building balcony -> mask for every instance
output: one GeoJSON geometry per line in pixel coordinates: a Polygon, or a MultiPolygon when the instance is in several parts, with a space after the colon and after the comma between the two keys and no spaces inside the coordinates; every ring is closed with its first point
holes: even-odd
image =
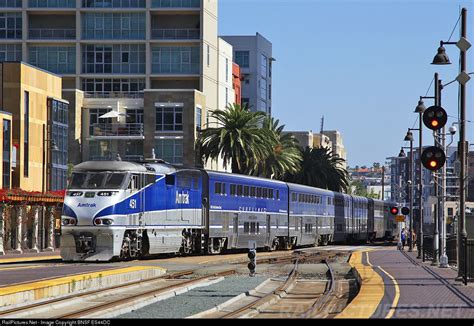
{"type": "Polygon", "coordinates": [[[70,9],[75,9],[76,5],[76,1],[74,0],[29,0],[28,5],[29,8],[51,8],[70,9]]]}
{"type": "Polygon", "coordinates": [[[39,40],[43,39],[48,40],[54,39],[61,40],[72,40],[76,39],[76,29],[71,28],[61,29],[34,28],[29,28],[29,38],[32,39],[39,40]]]}
{"type": "Polygon", "coordinates": [[[114,92],[110,91],[112,92],[85,92],[84,95],[85,98],[123,98],[140,99],[144,97],[144,92],[141,91],[137,92],[114,92]]]}
{"type": "Polygon", "coordinates": [[[200,29],[152,29],[152,39],[159,40],[200,40],[200,29]]]}
{"type": "Polygon", "coordinates": [[[200,0],[152,0],[152,8],[200,8],[200,0]]]}
{"type": "Polygon", "coordinates": [[[153,63],[152,66],[152,73],[162,75],[196,75],[200,74],[200,64],[196,63],[197,64],[173,64],[165,63],[167,64],[159,63],[153,63]]]}
{"type": "Polygon", "coordinates": [[[107,123],[103,124],[93,124],[91,127],[90,137],[104,137],[108,138],[121,137],[137,137],[141,138],[144,137],[144,123],[130,123],[126,124],[114,123],[107,123]]]}

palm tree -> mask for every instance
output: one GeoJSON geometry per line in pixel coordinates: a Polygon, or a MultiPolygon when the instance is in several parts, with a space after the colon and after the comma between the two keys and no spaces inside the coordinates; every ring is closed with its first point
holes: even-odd
{"type": "Polygon", "coordinates": [[[272,139],[267,140],[271,142],[272,150],[269,156],[265,160],[254,162],[256,163],[251,165],[256,168],[250,174],[274,179],[281,179],[287,173],[292,174],[296,173],[300,168],[301,158],[301,152],[297,140],[290,134],[284,134],[283,131],[285,126],[283,125],[279,126],[279,120],[267,117],[264,121],[263,128],[273,135],[272,139]]]}
{"type": "Polygon", "coordinates": [[[196,145],[196,149],[205,160],[222,158],[224,162],[224,166],[226,169],[230,161],[233,174],[236,173],[244,174],[253,169],[250,165],[254,162],[262,161],[270,155],[272,148],[269,144],[269,140],[273,137],[268,130],[261,127],[266,116],[263,112],[250,112],[247,107],[243,107],[237,104],[233,104],[225,110],[214,111],[211,116],[217,121],[217,127],[212,128],[208,126],[202,131],[197,140],[196,145]]]}
{"type": "Polygon", "coordinates": [[[302,161],[300,171],[295,174],[289,174],[285,177],[285,181],[336,191],[341,192],[346,192],[349,186],[349,176],[346,170],[340,165],[345,161],[341,158],[333,156],[331,150],[327,148],[310,148],[308,147],[304,150],[302,150],[302,161]]]}

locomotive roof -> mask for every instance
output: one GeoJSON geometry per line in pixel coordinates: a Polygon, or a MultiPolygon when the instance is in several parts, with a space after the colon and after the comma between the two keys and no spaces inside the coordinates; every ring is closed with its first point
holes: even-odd
{"type": "Polygon", "coordinates": [[[121,161],[87,161],[74,166],[74,171],[120,171],[147,172],[147,169],[142,165],[137,163],[121,161]]]}

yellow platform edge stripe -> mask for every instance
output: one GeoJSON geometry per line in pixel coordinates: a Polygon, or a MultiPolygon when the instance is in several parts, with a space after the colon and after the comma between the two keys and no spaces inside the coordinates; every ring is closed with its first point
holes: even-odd
{"type": "Polygon", "coordinates": [[[28,257],[8,258],[0,258],[0,264],[16,263],[27,262],[41,261],[52,260],[56,260],[61,259],[61,256],[57,255],[58,256],[48,256],[28,257]]]}
{"type": "Polygon", "coordinates": [[[22,284],[4,287],[5,288],[0,288],[0,296],[2,296],[28,291],[51,287],[70,283],[80,281],[110,276],[115,275],[147,270],[158,269],[166,272],[165,268],[154,266],[132,266],[134,267],[129,267],[111,270],[100,271],[98,272],[80,274],[76,275],[57,278],[22,284]]]}
{"type": "Polygon", "coordinates": [[[349,262],[352,267],[356,269],[361,279],[361,283],[359,292],[349,305],[339,314],[334,318],[343,319],[352,318],[365,319],[369,319],[376,311],[384,296],[385,290],[384,282],[382,278],[371,266],[367,266],[362,263],[362,256],[365,251],[359,251],[352,254],[349,262]]]}

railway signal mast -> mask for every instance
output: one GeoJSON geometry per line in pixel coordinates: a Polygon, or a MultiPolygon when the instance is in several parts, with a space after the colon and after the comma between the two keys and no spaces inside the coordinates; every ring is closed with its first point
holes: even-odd
{"type": "Polygon", "coordinates": [[[250,277],[255,277],[256,271],[256,267],[257,263],[256,258],[257,254],[256,249],[249,249],[248,256],[249,260],[250,260],[248,264],[249,274],[250,277]]]}

